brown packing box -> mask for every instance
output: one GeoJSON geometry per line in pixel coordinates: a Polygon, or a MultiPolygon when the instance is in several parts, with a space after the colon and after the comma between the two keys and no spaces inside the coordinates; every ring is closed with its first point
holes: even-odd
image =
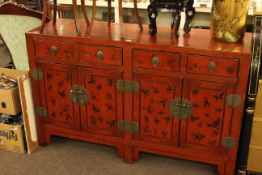
{"type": "Polygon", "coordinates": [[[11,125],[0,123],[0,149],[2,149],[18,153],[25,153],[24,139],[23,134],[23,128],[22,124],[18,125],[11,125]]]}
{"type": "MultiPolygon", "coordinates": [[[[23,132],[25,132],[26,144],[28,154],[30,154],[35,151],[38,146],[38,141],[37,134],[35,117],[34,104],[32,96],[31,86],[31,82],[29,74],[29,71],[21,71],[13,69],[0,68],[0,73],[5,73],[5,75],[9,76],[12,78],[17,79],[18,83],[17,94],[18,95],[20,96],[20,100],[18,100],[21,104],[22,111],[20,108],[20,111],[22,112],[23,124],[23,132]]],[[[0,95],[0,102],[3,99],[7,99],[5,97],[3,98],[2,97],[2,95],[0,95]]],[[[1,102],[0,103],[1,106],[1,102]]]]}
{"type": "Polygon", "coordinates": [[[0,87],[0,113],[8,114],[11,115],[15,115],[21,112],[21,108],[19,94],[18,88],[16,87],[17,88],[7,89],[1,89],[0,87]]]}

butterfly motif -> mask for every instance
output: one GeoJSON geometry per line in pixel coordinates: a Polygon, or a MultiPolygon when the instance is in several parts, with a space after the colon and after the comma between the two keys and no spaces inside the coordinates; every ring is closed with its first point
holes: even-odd
{"type": "Polygon", "coordinates": [[[217,95],[213,96],[216,100],[222,100],[222,99],[224,95],[223,91],[222,93],[217,95]]]}
{"type": "Polygon", "coordinates": [[[160,121],[156,116],[154,119],[154,123],[157,125],[160,121]]]}
{"type": "Polygon", "coordinates": [[[95,84],[95,80],[93,76],[91,76],[88,82],[88,84],[95,84]]]}
{"type": "Polygon", "coordinates": [[[62,91],[58,91],[58,93],[61,97],[65,98],[66,96],[66,95],[65,91],[60,92],[62,91]]]}
{"type": "Polygon", "coordinates": [[[144,116],[144,119],[147,124],[149,121],[149,117],[148,116],[144,116]]]}
{"type": "Polygon", "coordinates": [[[97,90],[100,90],[102,87],[101,83],[100,83],[96,86],[97,90]]]}
{"type": "Polygon", "coordinates": [[[191,118],[191,119],[193,122],[199,120],[200,118],[201,117],[196,117],[192,115],[191,118]]]}
{"type": "Polygon", "coordinates": [[[168,85],[168,87],[166,89],[167,92],[172,92],[173,90],[172,86],[168,85]]]}
{"type": "Polygon", "coordinates": [[[100,112],[100,111],[94,104],[92,107],[93,112],[97,112],[96,113],[100,112]]]}
{"type": "Polygon", "coordinates": [[[162,100],[158,102],[161,103],[164,109],[166,106],[167,100],[166,99],[162,99],[162,100]]]}
{"type": "Polygon", "coordinates": [[[63,86],[64,85],[64,81],[60,81],[58,84],[58,86],[59,88],[63,86]]]}
{"type": "Polygon", "coordinates": [[[220,119],[219,118],[215,120],[211,123],[206,124],[208,125],[208,127],[218,128],[216,127],[218,127],[220,123],[220,119]]]}
{"type": "Polygon", "coordinates": [[[209,102],[205,97],[204,102],[204,107],[210,107],[210,103],[209,102]]]}
{"type": "Polygon", "coordinates": [[[149,96],[150,95],[150,91],[149,90],[141,89],[141,91],[145,96],[149,96]]]}
{"type": "Polygon", "coordinates": [[[194,89],[192,90],[192,94],[198,94],[199,93],[198,90],[194,89]]]}
{"type": "Polygon", "coordinates": [[[112,95],[110,93],[106,93],[105,95],[106,99],[112,99],[112,95]]]}
{"type": "Polygon", "coordinates": [[[49,73],[47,73],[46,76],[47,80],[51,79],[52,77],[53,79],[53,74],[49,73]]]}
{"type": "Polygon", "coordinates": [[[112,86],[113,82],[113,80],[111,79],[106,80],[108,81],[109,86],[112,86]]]}
{"type": "Polygon", "coordinates": [[[169,123],[171,119],[169,118],[171,117],[164,117],[164,118],[167,124],[168,123],[169,123]]]}

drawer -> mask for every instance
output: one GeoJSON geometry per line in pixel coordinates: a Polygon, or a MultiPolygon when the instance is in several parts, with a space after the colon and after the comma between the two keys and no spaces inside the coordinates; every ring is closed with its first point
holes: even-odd
{"type": "Polygon", "coordinates": [[[250,171],[254,172],[258,172],[262,173],[262,168],[261,164],[262,160],[262,147],[258,147],[256,146],[250,145],[248,161],[247,170],[250,171]]]}
{"type": "Polygon", "coordinates": [[[217,76],[224,77],[228,77],[232,78],[237,77],[239,66],[239,60],[237,59],[222,58],[218,57],[208,56],[198,55],[188,54],[187,57],[187,61],[186,72],[190,74],[199,74],[217,76]]]}
{"type": "Polygon", "coordinates": [[[122,48],[114,47],[110,47],[95,45],[80,45],[79,48],[79,56],[80,62],[88,62],[101,64],[118,65],[122,65],[122,48]]]}
{"type": "Polygon", "coordinates": [[[254,118],[252,129],[251,142],[252,146],[253,145],[261,146],[262,148],[262,120],[258,118],[254,118]]]}
{"type": "Polygon", "coordinates": [[[179,71],[180,67],[181,58],[181,54],[180,53],[166,52],[157,51],[143,50],[135,49],[133,52],[133,61],[134,67],[141,68],[156,69],[170,71],[179,71]]]}
{"type": "Polygon", "coordinates": [[[73,60],[74,58],[74,45],[69,43],[56,42],[50,41],[37,41],[39,40],[35,41],[35,53],[36,57],[42,57],[50,59],[59,59],[68,60],[73,60]]]}

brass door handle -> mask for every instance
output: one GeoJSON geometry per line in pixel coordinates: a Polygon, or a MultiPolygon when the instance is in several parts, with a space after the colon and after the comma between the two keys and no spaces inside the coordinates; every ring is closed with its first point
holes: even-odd
{"type": "Polygon", "coordinates": [[[214,73],[216,70],[216,63],[214,62],[209,62],[208,65],[208,72],[210,73],[214,73]]]}
{"type": "Polygon", "coordinates": [[[53,55],[56,55],[57,51],[58,50],[56,46],[50,46],[49,48],[48,46],[49,53],[53,55]]]}
{"type": "Polygon", "coordinates": [[[151,59],[151,60],[153,67],[157,67],[160,61],[159,57],[155,56],[154,55],[151,59]]]}
{"type": "Polygon", "coordinates": [[[99,50],[98,50],[96,54],[99,61],[101,62],[103,60],[104,56],[104,55],[103,51],[99,50]]]}

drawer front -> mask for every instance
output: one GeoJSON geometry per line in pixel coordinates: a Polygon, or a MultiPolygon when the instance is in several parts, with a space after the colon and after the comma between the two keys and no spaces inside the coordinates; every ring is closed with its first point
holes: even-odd
{"type": "Polygon", "coordinates": [[[261,164],[262,160],[262,147],[254,147],[251,145],[249,150],[248,165],[247,167],[248,171],[257,172],[258,172],[262,173],[262,168],[261,164]]]}
{"type": "Polygon", "coordinates": [[[74,59],[74,45],[69,43],[65,43],[49,41],[35,41],[35,53],[36,57],[42,57],[50,59],[61,59],[71,61],[74,59]]]}
{"type": "Polygon", "coordinates": [[[133,51],[133,61],[134,67],[141,68],[156,69],[170,71],[179,71],[181,59],[181,54],[179,53],[153,51],[145,50],[138,50],[138,49],[133,51]]]}
{"type": "Polygon", "coordinates": [[[224,77],[228,77],[232,78],[237,77],[239,66],[239,60],[237,59],[231,59],[223,58],[208,56],[198,55],[194,55],[188,54],[187,57],[187,65],[186,69],[187,73],[192,74],[199,74],[217,76],[224,77]]]}
{"type": "Polygon", "coordinates": [[[253,145],[261,146],[262,148],[262,120],[260,119],[254,118],[254,120],[252,128],[251,143],[253,145]]]}
{"type": "Polygon", "coordinates": [[[94,45],[83,45],[79,46],[79,56],[80,62],[88,62],[101,64],[118,65],[122,65],[122,48],[114,47],[110,47],[94,45]]]}

